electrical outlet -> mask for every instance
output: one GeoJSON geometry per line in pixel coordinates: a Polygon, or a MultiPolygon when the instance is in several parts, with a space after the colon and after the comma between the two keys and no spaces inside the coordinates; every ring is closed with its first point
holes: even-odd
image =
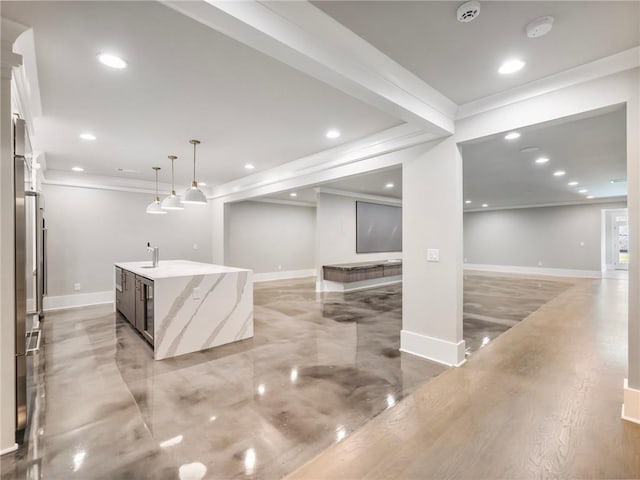
{"type": "Polygon", "coordinates": [[[193,290],[193,294],[192,295],[194,300],[197,300],[201,298],[201,291],[199,287],[195,287],[193,290]]]}
{"type": "Polygon", "coordinates": [[[74,291],[80,291],[81,289],[81,284],[79,283],[74,283],[74,291]]]}
{"type": "Polygon", "coordinates": [[[427,252],[427,261],[432,262],[439,262],[439,249],[428,249],[427,252]]]}

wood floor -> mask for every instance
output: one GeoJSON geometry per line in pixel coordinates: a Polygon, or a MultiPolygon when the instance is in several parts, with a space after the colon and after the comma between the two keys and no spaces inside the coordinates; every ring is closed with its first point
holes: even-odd
{"type": "Polygon", "coordinates": [[[640,426],[620,420],[623,380],[626,376],[627,350],[627,281],[608,280],[577,280],[574,285],[473,356],[463,367],[450,369],[368,423],[361,429],[324,452],[287,477],[291,479],[426,478],[640,478],[640,426]]]}

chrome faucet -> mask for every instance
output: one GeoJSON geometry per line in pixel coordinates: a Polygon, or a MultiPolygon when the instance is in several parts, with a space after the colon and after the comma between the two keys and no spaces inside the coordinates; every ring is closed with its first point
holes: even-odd
{"type": "Polygon", "coordinates": [[[152,265],[154,268],[158,266],[159,260],[159,248],[157,247],[151,247],[150,242],[148,242],[147,245],[147,251],[151,253],[152,255],[152,265]]]}

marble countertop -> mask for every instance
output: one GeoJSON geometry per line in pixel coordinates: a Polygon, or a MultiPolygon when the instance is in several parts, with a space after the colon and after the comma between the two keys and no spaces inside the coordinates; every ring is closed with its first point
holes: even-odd
{"type": "Polygon", "coordinates": [[[192,276],[239,272],[246,272],[251,270],[232,267],[204,263],[182,260],[160,260],[158,266],[153,268],[150,260],[139,262],[116,262],[115,266],[152,280],[167,278],[192,276]]]}
{"type": "Polygon", "coordinates": [[[327,268],[339,270],[352,270],[365,269],[374,267],[385,266],[402,265],[402,259],[393,259],[391,260],[385,260],[362,262],[348,263],[342,264],[328,265],[324,265],[323,268],[327,268]]]}

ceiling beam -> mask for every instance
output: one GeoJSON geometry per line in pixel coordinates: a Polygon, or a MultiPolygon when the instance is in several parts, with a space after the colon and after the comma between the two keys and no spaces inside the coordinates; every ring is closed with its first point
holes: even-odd
{"type": "Polygon", "coordinates": [[[454,118],[457,108],[456,104],[325,13],[308,2],[268,2],[248,1],[236,2],[207,0],[198,2],[187,2],[166,0],[165,5],[197,21],[361,100],[406,122],[416,124],[436,137],[452,134],[454,130],[454,118]]]}

